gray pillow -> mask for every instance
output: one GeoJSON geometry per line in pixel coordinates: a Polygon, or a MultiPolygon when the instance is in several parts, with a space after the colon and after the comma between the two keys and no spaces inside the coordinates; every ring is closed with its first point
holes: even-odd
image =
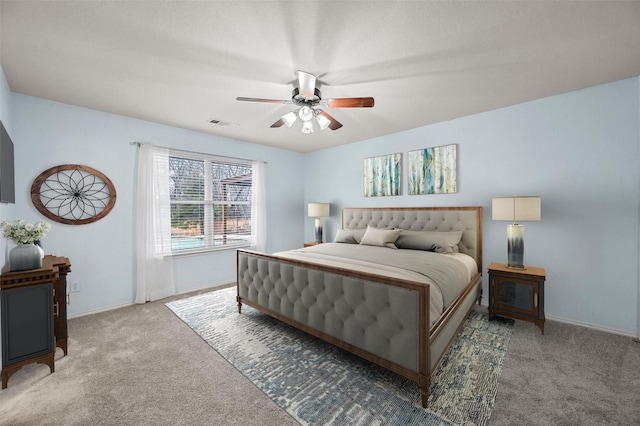
{"type": "Polygon", "coordinates": [[[359,244],[366,230],[367,229],[338,229],[334,242],[338,243],[342,243],[359,244]]]}
{"type": "Polygon", "coordinates": [[[395,242],[396,247],[402,249],[409,249],[431,251],[442,253],[447,253],[458,252],[458,245],[463,235],[463,231],[438,232],[439,231],[415,231],[403,230],[395,242]]]}
{"type": "Polygon", "coordinates": [[[396,245],[394,244],[400,235],[402,231],[401,229],[397,229],[391,230],[368,227],[361,240],[360,244],[365,245],[377,246],[390,248],[397,249],[396,245]]]}

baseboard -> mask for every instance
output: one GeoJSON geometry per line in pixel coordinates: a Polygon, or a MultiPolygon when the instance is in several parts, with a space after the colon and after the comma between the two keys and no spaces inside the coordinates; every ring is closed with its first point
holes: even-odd
{"type": "Polygon", "coordinates": [[[205,290],[213,290],[230,287],[235,286],[237,282],[233,281],[231,282],[227,282],[211,284],[195,288],[192,288],[176,293],[176,295],[182,295],[205,290]]]}
{"type": "Polygon", "coordinates": [[[69,319],[77,318],[90,315],[109,311],[134,305],[136,303],[130,302],[132,303],[127,303],[118,305],[114,305],[107,307],[102,308],[95,310],[83,312],[75,314],[71,314],[66,317],[69,319]]]}
{"type": "MultiPolygon", "coordinates": [[[[621,330],[613,329],[608,328],[592,324],[580,322],[561,317],[545,314],[546,320],[549,320],[572,325],[578,326],[595,330],[628,337],[633,339],[638,340],[638,336],[632,333],[626,332],[621,330]]],[[[480,305],[488,309],[488,304],[483,303],[480,305]]]]}
{"type": "MultiPolygon", "coordinates": [[[[203,286],[182,291],[175,294],[176,296],[181,295],[187,294],[195,292],[200,292],[206,290],[213,290],[231,287],[236,285],[235,281],[233,282],[226,282],[222,283],[210,284],[203,286]]],[[[136,304],[132,302],[128,303],[101,308],[96,310],[79,313],[71,315],[68,315],[67,319],[77,318],[89,315],[105,312],[112,310],[130,306],[134,305],[136,304]]]]}
{"type": "Polygon", "coordinates": [[[563,323],[574,325],[609,333],[623,336],[628,337],[633,339],[637,339],[637,336],[634,334],[620,330],[609,328],[587,323],[584,323],[572,320],[566,318],[549,315],[546,315],[546,319],[563,323]]]}

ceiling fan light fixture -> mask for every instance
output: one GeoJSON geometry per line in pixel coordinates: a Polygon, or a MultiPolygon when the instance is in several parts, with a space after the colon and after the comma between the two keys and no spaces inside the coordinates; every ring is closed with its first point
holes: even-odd
{"type": "Polygon", "coordinates": [[[303,121],[301,130],[303,134],[310,134],[314,132],[312,121],[303,121]]]}
{"type": "Polygon", "coordinates": [[[331,121],[323,115],[319,113],[323,111],[319,110],[317,111],[316,112],[316,120],[319,126],[321,131],[325,130],[331,123],[331,121]]]}
{"type": "Polygon", "coordinates": [[[311,134],[314,130],[313,121],[317,123],[321,131],[325,130],[327,127],[333,131],[342,128],[342,124],[326,112],[316,107],[339,108],[370,108],[374,106],[374,99],[370,97],[360,97],[342,98],[322,99],[320,91],[317,86],[317,78],[312,74],[299,70],[297,72],[298,87],[294,88],[290,100],[265,99],[260,98],[236,97],[238,101],[256,102],[278,104],[293,104],[297,109],[284,115],[269,127],[278,128],[285,124],[290,129],[299,117],[302,122],[302,134],[311,134]]]}
{"type": "Polygon", "coordinates": [[[313,117],[314,115],[314,111],[308,106],[302,106],[298,111],[298,115],[301,120],[305,122],[306,122],[310,121],[313,117]]]}
{"type": "Polygon", "coordinates": [[[296,113],[292,111],[282,116],[282,119],[287,126],[287,127],[291,128],[291,127],[295,122],[297,118],[297,117],[296,113]]]}

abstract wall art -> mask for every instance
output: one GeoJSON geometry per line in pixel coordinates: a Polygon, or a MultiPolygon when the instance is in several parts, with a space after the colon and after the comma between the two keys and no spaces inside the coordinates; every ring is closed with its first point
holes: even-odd
{"type": "Polygon", "coordinates": [[[393,196],[400,195],[401,191],[402,153],[396,153],[364,159],[364,197],[393,196]]]}
{"type": "Polygon", "coordinates": [[[456,167],[457,161],[456,144],[423,149],[408,152],[408,195],[436,194],[448,194],[457,192],[457,184],[456,167]]]}

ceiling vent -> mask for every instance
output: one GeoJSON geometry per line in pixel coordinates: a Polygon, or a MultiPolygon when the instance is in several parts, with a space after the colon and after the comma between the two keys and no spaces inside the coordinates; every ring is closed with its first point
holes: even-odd
{"type": "Polygon", "coordinates": [[[238,126],[238,124],[220,120],[215,119],[211,119],[207,121],[211,124],[212,124],[220,126],[238,126]]]}

